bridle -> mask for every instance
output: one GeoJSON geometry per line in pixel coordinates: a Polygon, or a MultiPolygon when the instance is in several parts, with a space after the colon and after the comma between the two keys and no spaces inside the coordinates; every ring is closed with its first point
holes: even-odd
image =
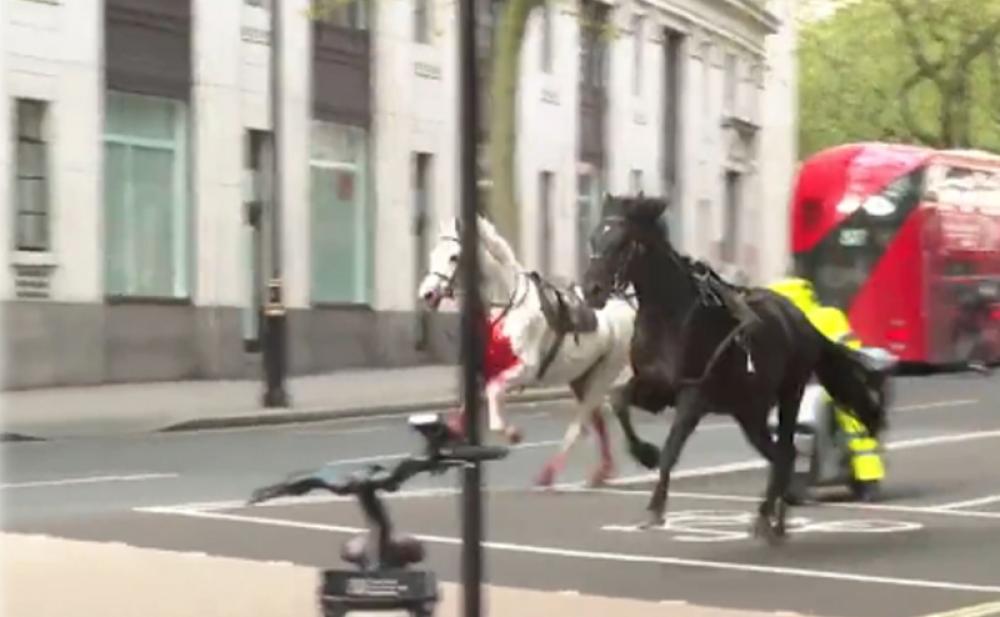
{"type": "MultiPolygon", "coordinates": [[[[627,299],[631,299],[635,297],[635,292],[629,293],[626,291],[630,284],[626,276],[627,271],[636,255],[640,254],[644,249],[637,240],[631,239],[628,244],[624,258],[621,259],[612,277],[610,294],[622,296],[627,299]]],[[[604,256],[596,253],[591,246],[589,258],[591,263],[604,256]]],[[[615,215],[605,217],[604,219],[620,223],[624,223],[624,217],[615,215]]]]}
{"type": "MultiPolygon", "coordinates": [[[[522,281],[527,279],[527,274],[522,271],[518,271],[514,287],[506,303],[502,304],[503,309],[496,317],[490,320],[491,327],[502,319],[514,308],[522,304],[530,291],[530,286],[524,286],[524,290],[518,299],[522,286],[522,281]]],[[[442,297],[455,298],[454,286],[460,269],[460,261],[456,266],[450,276],[434,270],[427,272],[443,281],[444,292],[442,297]]],[[[460,239],[450,235],[443,235],[438,239],[455,242],[459,247],[459,254],[461,254],[462,246],[460,239]]],[[[500,303],[490,302],[491,307],[501,306],[500,303]]]]}
{"type": "MultiPolygon", "coordinates": [[[[457,263],[453,271],[450,276],[435,270],[430,270],[428,274],[436,277],[443,282],[443,297],[450,298],[454,298],[454,288],[459,269],[457,263]]],[[[461,251],[461,243],[459,239],[453,236],[447,235],[442,235],[439,240],[447,240],[452,241],[458,244],[461,251]]]]}

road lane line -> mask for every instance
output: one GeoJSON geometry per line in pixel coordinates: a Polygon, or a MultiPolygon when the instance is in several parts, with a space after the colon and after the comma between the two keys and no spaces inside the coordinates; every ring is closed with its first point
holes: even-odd
{"type": "MultiPolygon", "coordinates": [[[[896,441],[885,444],[885,449],[890,451],[903,450],[939,445],[991,439],[1000,437],[1000,430],[987,430],[939,435],[896,441]]],[[[688,478],[715,475],[764,468],[768,465],[763,458],[756,458],[730,463],[684,470],[679,470],[671,474],[671,478],[688,478]]],[[[640,474],[610,479],[607,484],[616,485],[627,485],[652,481],[658,478],[659,472],[648,472],[640,474]]],[[[579,483],[560,485],[560,487],[580,486],[579,483]]]]}
{"type": "Polygon", "coordinates": [[[973,605],[947,611],[924,615],[923,617],[993,617],[1000,616],[1000,602],[992,602],[983,604],[973,605]]]}
{"type": "Polygon", "coordinates": [[[935,508],[942,510],[948,510],[985,505],[1000,502],[1000,494],[973,499],[936,505],[935,508]]]}
{"type": "Polygon", "coordinates": [[[891,412],[905,412],[939,408],[944,407],[965,406],[979,403],[980,399],[954,399],[935,402],[908,404],[890,408],[891,412]]]}
{"type": "MultiPolygon", "coordinates": [[[[911,506],[888,504],[849,502],[819,502],[806,505],[819,509],[832,508],[865,510],[927,515],[942,515],[956,517],[1000,520],[1000,513],[957,510],[948,510],[933,506],[911,506]]],[[[727,501],[759,504],[762,498],[753,496],[703,492],[671,491],[669,497],[714,501],[727,501]]],[[[644,491],[607,488],[584,488],[565,489],[570,492],[579,492],[620,495],[627,495],[648,498],[648,493],[644,491]]]]}
{"type": "MultiPolygon", "coordinates": [[[[385,454],[343,459],[335,459],[327,462],[323,465],[330,466],[336,466],[368,463],[401,459],[413,455],[413,452],[395,452],[385,454]]],[[[552,439],[526,442],[511,446],[511,450],[529,449],[559,445],[562,443],[562,439],[552,439]]],[[[700,430],[709,431],[736,428],[736,424],[720,423],[713,423],[700,428],[700,430]]]]}
{"type": "MultiPolygon", "coordinates": [[[[715,570],[723,570],[787,576],[906,587],[989,593],[1000,593],[1000,586],[922,579],[869,575],[835,571],[733,562],[570,549],[508,542],[484,541],[482,547],[493,550],[589,560],[612,561],[631,563],[646,563],[715,570]]],[[[323,524],[216,512],[195,511],[166,508],[149,508],[145,510],[158,513],[232,522],[238,522],[347,534],[363,533],[368,530],[359,527],[323,524]]],[[[425,542],[461,546],[462,538],[414,533],[415,537],[425,542]]]]}
{"type": "Polygon", "coordinates": [[[174,478],[179,477],[178,473],[149,473],[145,474],[113,475],[69,478],[8,483],[0,484],[0,489],[32,488],[36,487],[59,486],[108,482],[122,482],[174,478]]]}

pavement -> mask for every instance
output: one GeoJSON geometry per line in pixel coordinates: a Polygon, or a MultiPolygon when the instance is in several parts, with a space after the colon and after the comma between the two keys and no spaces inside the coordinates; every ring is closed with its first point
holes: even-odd
{"type": "MultiPolygon", "coordinates": [[[[271,424],[314,422],[337,418],[408,413],[430,409],[457,407],[460,397],[459,368],[450,364],[389,369],[345,370],[327,374],[289,378],[287,388],[291,403],[288,408],[270,409],[261,407],[262,384],[257,381],[190,381],[139,383],[40,389],[2,392],[3,440],[24,440],[169,431],[200,430],[271,424]]],[[[539,387],[512,394],[508,399],[513,403],[568,398],[571,390],[567,386],[539,387]]]]}
{"type": "MultiPolygon", "coordinates": [[[[588,439],[571,457],[559,491],[533,491],[534,474],[553,453],[569,417],[565,401],[529,402],[515,418],[526,438],[507,459],[485,466],[485,570],[495,614],[584,615],[593,612],[708,617],[792,614],[837,617],[979,617],[1000,614],[1000,479],[992,470],[1000,468],[1000,380],[965,374],[899,379],[887,444],[888,475],[882,500],[872,505],[845,502],[837,490],[815,504],[791,510],[789,540],[771,548],[747,532],[764,484],[764,467],[729,418],[707,418],[688,443],[672,483],[667,527],[639,532],[634,527],[648,498],[650,475],[624,458],[617,426],[613,434],[618,474],[613,486],[588,490],[581,484],[596,461],[596,446],[588,439]]],[[[170,614],[226,614],[220,607],[262,604],[278,616],[303,607],[311,587],[306,578],[280,585],[284,573],[336,566],[339,542],[360,531],[362,521],[353,502],[312,495],[249,508],[244,501],[253,489],[298,470],[324,465],[333,473],[399,458],[421,443],[397,418],[360,417],[313,423],[135,435],[111,435],[3,444],[3,533],[27,541],[52,540],[52,551],[3,552],[40,559],[81,542],[94,557],[70,551],[44,565],[51,577],[27,578],[17,589],[28,600],[14,614],[43,614],[56,593],[31,598],[53,580],[74,580],[85,567],[92,589],[109,589],[117,580],[124,596],[158,585],[186,604],[170,614]],[[167,552],[177,564],[145,568],[136,560],[120,578],[107,564],[109,546],[136,557],[167,552]],[[229,567],[261,571],[229,586],[229,567]],[[267,604],[268,581],[288,591],[267,604]],[[210,580],[219,593],[194,588],[210,580]]],[[[462,572],[457,474],[418,478],[388,500],[397,528],[421,536],[429,551],[428,565],[445,583],[446,605],[462,572]]],[[[653,442],[664,438],[668,422],[639,414],[638,430],[653,442]]],[[[79,614],[124,614],[113,604],[89,606],[79,614]]],[[[455,614],[450,603],[439,614],[455,614]]],[[[15,560],[15,571],[28,571],[15,560]]]]}
{"type": "MultiPolygon", "coordinates": [[[[184,614],[202,617],[318,617],[321,613],[313,597],[319,581],[317,570],[288,563],[272,563],[151,549],[140,549],[120,544],[66,540],[34,535],[4,534],[0,565],[7,588],[0,603],[4,615],[30,615],[34,617],[63,617],[67,615],[113,615],[117,617],[176,617],[184,614]]],[[[638,617],[663,616],[663,604],[628,599],[576,594],[555,594],[487,584],[483,589],[485,614],[498,616],[543,617],[568,614],[577,617],[604,617],[614,613],[638,617]]],[[[458,615],[462,596],[458,584],[442,582],[437,614],[458,615]]],[[[683,617],[765,617],[764,613],[741,611],[720,611],[686,606],[683,617]]],[[[352,616],[369,617],[386,613],[359,612],[352,616]]]]}

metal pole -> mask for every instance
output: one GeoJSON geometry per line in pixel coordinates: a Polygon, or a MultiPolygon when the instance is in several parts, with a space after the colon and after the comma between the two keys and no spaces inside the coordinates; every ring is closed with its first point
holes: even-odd
{"type": "Polygon", "coordinates": [[[266,222],[269,228],[268,238],[270,246],[269,255],[270,269],[265,298],[263,332],[263,363],[265,382],[263,401],[264,407],[288,407],[288,398],[285,386],[286,360],[286,312],[283,300],[283,288],[281,264],[281,232],[282,158],[281,153],[282,121],[281,89],[282,83],[281,59],[282,0],[271,0],[270,94],[272,134],[270,153],[271,170],[270,205],[266,222]]]}
{"type": "MultiPolygon", "coordinates": [[[[485,320],[483,304],[479,292],[477,178],[478,92],[475,37],[476,19],[476,0],[460,0],[459,5],[460,125],[460,146],[459,150],[461,189],[460,193],[461,205],[462,285],[467,291],[462,307],[462,354],[466,434],[470,444],[479,444],[480,381],[483,345],[480,337],[485,320]]],[[[464,591],[464,617],[479,617],[481,613],[482,556],[481,551],[482,529],[482,503],[480,467],[478,462],[465,467],[463,489],[463,541],[462,564],[464,591]]]]}

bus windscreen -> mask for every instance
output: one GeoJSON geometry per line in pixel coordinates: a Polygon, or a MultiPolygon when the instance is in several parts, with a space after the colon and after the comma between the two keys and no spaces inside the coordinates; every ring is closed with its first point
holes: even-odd
{"type": "Polygon", "coordinates": [[[890,247],[896,234],[920,202],[924,169],[921,167],[894,180],[877,194],[848,197],[857,201],[856,209],[847,216],[810,250],[795,254],[795,267],[797,274],[813,282],[819,301],[847,311],[862,285],[868,280],[875,266],[890,247]]]}

